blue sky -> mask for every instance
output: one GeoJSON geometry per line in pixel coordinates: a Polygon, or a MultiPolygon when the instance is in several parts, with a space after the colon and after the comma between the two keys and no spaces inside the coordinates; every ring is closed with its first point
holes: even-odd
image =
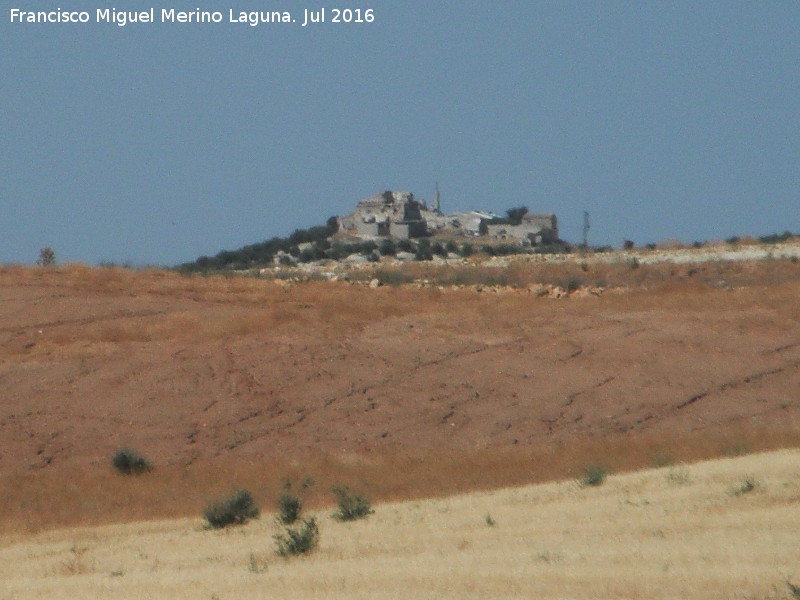
{"type": "MultiPolygon", "coordinates": [[[[479,207],[501,213],[514,205],[558,215],[563,239],[579,242],[584,209],[592,215],[591,244],[619,246],[624,238],[644,243],[673,238],[688,241],[800,229],[800,2],[596,1],[447,1],[363,2],[357,6],[374,9],[375,23],[350,25],[244,24],[11,24],[9,10],[94,10],[108,5],[79,1],[2,5],[0,20],[0,262],[34,262],[42,246],[53,246],[60,261],[172,265],[326,222],[328,216],[348,213],[357,200],[387,189],[408,190],[429,201],[438,182],[445,212],[479,207]]],[[[303,9],[336,6],[292,0],[239,4],[191,5],[136,2],[116,5],[117,10],[175,9],[230,10],[288,10],[302,22],[303,9]]]]}

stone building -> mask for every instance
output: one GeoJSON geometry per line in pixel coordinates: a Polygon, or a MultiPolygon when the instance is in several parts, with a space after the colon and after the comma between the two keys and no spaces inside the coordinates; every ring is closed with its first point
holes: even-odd
{"type": "Polygon", "coordinates": [[[558,241],[557,219],[554,214],[542,214],[526,213],[517,225],[498,223],[498,216],[488,212],[472,211],[444,214],[437,209],[430,209],[424,201],[417,201],[412,193],[403,191],[386,191],[358,202],[352,214],[338,218],[340,232],[366,238],[392,237],[398,239],[418,238],[428,235],[446,234],[469,237],[484,237],[501,240],[514,240],[526,245],[548,244],[558,241]]]}
{"type": "Polygon", "coordinates": [[[494,224],[486,221],[482,232],[486,235],[495,239],[509,239],[520,240],[526,245],[552,244],[558,241],[558,233],[557,218],[553,213],[541,214],[525,213],[519,225],[505,224],[494,224]]]}
{"type": "Polygon", "coordinates": [[[355,211],[346,217],[339,217],[339,230],[363,237],[391,237],[402,239],[424,236],[428,233],[423,213],[431,212],[424,203],[416,201],[412,193],[401,191],[387,191],[357,202],[355,211]]]}

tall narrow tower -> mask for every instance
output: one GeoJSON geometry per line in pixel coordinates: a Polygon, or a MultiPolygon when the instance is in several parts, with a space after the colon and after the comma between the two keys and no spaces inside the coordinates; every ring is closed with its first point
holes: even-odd
{"type": "Polygon", "coordinates": [[[434,198],[434,209],[438,212],[440,212],[440,193],[439,189],[438,182],[436,182],[434,198]]]}
{"type": "Polygon", "coordinates": [[[588,250],[588,234],[590,227],[589,212],[584,210],[583,215],[583,247],[588,250]]]}

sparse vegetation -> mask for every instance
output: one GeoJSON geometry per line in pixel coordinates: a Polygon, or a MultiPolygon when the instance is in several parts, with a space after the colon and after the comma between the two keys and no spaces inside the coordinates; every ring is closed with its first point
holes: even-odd
{"type": "Polygon", "coordinates": [[[333,515],[335,519],[342,521],[349,521],[363,518],[374,512],[371,508],[370,502],[365,497],[358,495],[350,495],[348,487],[337,487],[332,490],[337,497],[339,510],[333,515]]]}
{"type": "Polygon", "coordinates": [[[684,468],[670,469],[667,475],[667,480],[670,484],[675,485],[687,485],[690,481],[690,477],[688,469],[684,468]]]}
{"type": "Polygon", "coordinates": [[[582,279],[577,278],[573,278],[568,281],[566,288],[569,293],[573,292],[579,289],[583,283],[582,279]]]}
{"type": "Polygon", "coordinates": [[[791,581],[788,577],[785,582],[788,588],[792,598],[797,599],[795,600],[800,600],[800,585],[797,585],[791,582],[791,581]]]}
{"type": "Polygon", "coordinates": [[[317,547],[319,540],[319,531],[315,519],[311,518],[306,520],[296,528],[286,528],[284,533],[274,536],[276,543],[276,553],[280,556],[285,557],[306,554],[312,551],[317,547]]]}
{"type": "Polygon", "coordinates": [[[590,465],[584,469],[583,474],[579,481],[582,486],[599,486],[603,484],[607,476],[607,469],[600,465],[590,465]]]}
{"type": "Polygon", "coordinates": [[[153,467],[152,462],[131,448],[124,447],[117,450],[112,459],[112,466],[120,473],[124,475],[133,475],[145,473],[151,471],[153,467]]]}
{"type": "Polygon", "coordinates": [[[387,238],[383,240],[382,239],[379,249],[381,255],[386,256],[393,256],[397,253],[397,248],[395,243],[391,238],[387,238]]]}
{"type": "Polygon", "coordinates": [[[488,526],[492,527],[497,524],[496,523],[496,522],[492,517],[490,513],[487,513],[486,518],[485,516],[485,521],[488,526]]]}
{"type": "Polygon", "coordinates": [[[56,257],[55,253],[53,249],[49,247],[46,247],[39,250],[39,257],[37,261],[37,265],[44,267],[48,267],[55,266],[56,262],[56,257]]]}
{"type": "Polygon", "coordinates": [[[733,491],[733,495],[740,496],[748,493],[754,490],[756,486],[756,483],[753,477],[747,477],[740,482],[734,487],[733,491]]]}
{"type": "Polygon", "coordinates": [[[657,452],[653,457],[651,461],[651,466],[654,468],[660,468],[668,466],[672,464],[673,460],[669,455],[662,452],[657,452]]]}
{"type": "Polygon", "coordinates": [[[77,545],[73,545],[70,549],[70,554],[69,558],[61,563],[60,568],[61,573],[65,575],[80,575],[88,573],[91,570],[84,560],[84,556],[88,550],[88,547],[78,547],[77,545]]]}
{"type": "Polygon", "coordinates": [[[380,281],[382,285],[390,285],[394,286],[412,283],[414,280],[414,276],[399,269],[381,269],[375,272],[374,277],[380,281]]]}
{"type": "Polygon", "coordinates": [[[737,457],[742,456],[749,454],[751,450],[748,444],[744,442],[739,442],[734,444],[729,451],[729,455],[733,457],[737,457]]]}
{"type": "Polygon", "coordinates": [[[279,499],[279,514],[278,518],[280,522],[286,525],[293,524],[299,517],[302,507],[301,501],[295,496],[288,493],[283,493],[279,499]]]}
{"type": "MultiPolygon", "coordinates": [[[[458,576],[458,585],[443,589],[441,597],[460,598],[465,590],[480,589],[484,597],[502,597],[511,580],[530,597],[555,598],[563,595],[566,570],[577,584],[599,597],[641,597],[656,588],[663,597],[698,598],[800,599],[795,571],[794,534],[786,525],[796,505],[798,449],[767,454],[695,463],[690,467],[697,484],[677,491],[665,480],[666,470],[621,473],[609,489],[575,494],[574,482],[560,482],[394,503],[379,522],[338,530],[329,538],[321,516],[313,524],[297,521],[290,534],[282,527],[265,535],[265,527],[246,527],[221,535],[200,531],[183,520],[61,529],[30,535],[9,536],[4,550],[3,590],[8,598],[53,598],[68,584],[76,597],[91,597],[99,584],[115,586],[122,597],[183,598],[189,587],[224,597],[246,597],[254,590],[290,590],[292,597],[311,597],[350,598],[362,589],[382,591],[376,595],[424,597],[444,579],[458,576]],[[719,482],[734,483],[753,472],[775,483],[747,497],[720,503],[719,482]],[[619,568],[634,548],[638,563],[636,569],[619,568]],[[493,581],[489,582],[478,564],[491,564],[493,581]],[[501,524],[500,513],[514,515],[513,523],[501,524]],[[579,569],[586,557],[591,557],[593,569],[579,569]],[[692,563],[700,568],[682,569],[692,563]],[[377,555],[382,568],[375,569],[377,555]]],[[[300,481],[291,489],[300,493],[300,481]]]]}
{"type": "Polygon", "coordinates": [[[287,238],[276,237],[263,242],[245,246],[237,250],[232,251],[224,250],[212,257],[202,256],[193,262],[185,263],[176,268],[181,272],[187,273],[242,269],[270,265],[279,252],[288,253],[296,257],[301,257],[301,252],[297,245],[310,243],[314,246],[302,257],[312,261],[317,254],[314,249],[324,250],[329,237],[336,233],[338,229],[338,221],[336,217],[330,217],[324,226],[317,226],[306,229],[297,229],[287,238]]]}
{"type": "Polygon", "coordinates": [[[780,234],[772,234],[764,236],[759,237],[759,242],[766,244],[771,244],[782,243],[790,240],[798,236],[787,230],[780,234]]]}
{"type": "Polygon", "coordinates": [[[261,574],[266,572],[268,567],[266,561],[251,552],[249,556],[248,563],[248,572],[255,574],[261,574]]]}
{"type": "Polygon", "coordinates": [[[229,497],[223,500],[213,503],[206,508],[204,516],[211,528],[219,529],[234,524],[242,524],[259,516],[260,511],[254,502],[252,495],[248,490],[238,490],[229,497]]]}

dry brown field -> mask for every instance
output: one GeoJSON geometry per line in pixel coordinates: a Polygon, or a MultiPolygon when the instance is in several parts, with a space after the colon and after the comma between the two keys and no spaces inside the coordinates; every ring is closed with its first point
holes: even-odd
{"type": "MultiPolygon", "coordinates": [[[[800,445],[800,264],[787,260],[690,265],[515,265],[505,273],[516,287],[497,294],[459,286],[384,286],[374,289],[341,281],[298,284],[244,277],[187,277],[167,271],[65,266],[52,269],[0,266],[0,533],[30,535],[55,528],[198,516],[210,500],[237,487],[248,488],[262,505],[272,502],[286,480],[315,479],[306,503],[322,511],[331,505],[331,486],[351,485],[378,502],[434,498],[573,477],[588,463],[601,463],[613,472],[800,445]],[[111,455],[122,446],[134,447],[152,460],[156,469],[142,477],[121,477],[110,466],[111,455]],[[578,276],[588,285],[607,284],[603,294],[576,294],[555,301],[530,292],[528,283],[561,283],[578,276]]],[[[452,271],[453,283],[475,277],[475,271],[452,271]]],[[[429,278],[449,276],[436,266],[429,278]]]]}
{"type": "Polygon", "coordinates": [[[346,523],[337,522],[324,510],[310,513],[319,521],[319,547],[307,557],[276,557],[273,537],[280,529],[268,511],[258,520],[223,530],[207,530],[199,517],[69,529],[5,536],[0,551],[0,595],[4,600],[85,599],[195,599],[212,600],[276,598],[341,599],[439,598],[444,599],[526,598],[549,599],[710,599],[793,600],[792,585],[798,585],[797,531],[800,527],[800,454],[795,449],[609,476],[603,486],[589,487],[566,481],[457,495],[439,499],[379,504],[367,519],[346,523]]]}

